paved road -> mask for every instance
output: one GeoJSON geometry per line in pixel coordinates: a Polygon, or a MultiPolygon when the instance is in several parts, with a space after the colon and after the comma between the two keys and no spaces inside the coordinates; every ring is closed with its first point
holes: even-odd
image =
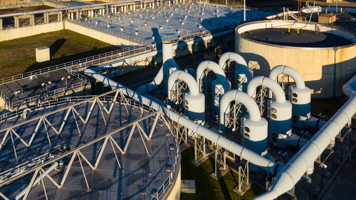
{"type": "MultiPolygon", "coordinates": [[[[128,87],[141,83],[151,80],[155,77],[160,69],[161,68],[158,68],[151,71],[145,72],[141,74],[134,76],[136,77],[125,78],[125,75],[122,75],[118,81],[121,84],[128,87]]],[[[208,53],[205,51],[203,52],[199,52],[195,53],[192,55],[185,58],[180,58],[176,59],[178,66],[182,69],[186,68],[192,65],[197,64],[203,61],[204,61],[204,54],[208,53]]],[[[234,44],[228,46],[231,52],[234,48],[234,44]]],[[[210,52],[214,51],[213,48],[212,50],[207,52],[210,52]]]]}

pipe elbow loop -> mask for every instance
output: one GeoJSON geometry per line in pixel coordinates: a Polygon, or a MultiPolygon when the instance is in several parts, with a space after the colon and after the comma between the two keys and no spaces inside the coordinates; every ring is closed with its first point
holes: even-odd
{"type": "Polygon", "coordinates": [[[276,80],[279,74],[285,74],[291,76],[294,80],[298,89],[304,89],[305,87],[305,83],[303,78],[299,72],[293,68],[288,66],[283,65],[279,65],[275,67],[271,70],[269,77],[273,80],[276,80]]]}

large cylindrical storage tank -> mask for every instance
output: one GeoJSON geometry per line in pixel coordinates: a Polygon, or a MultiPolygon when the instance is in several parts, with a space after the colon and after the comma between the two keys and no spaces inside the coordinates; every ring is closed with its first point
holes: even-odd
{"type": "Polygon", "coordinates": [[[305,124],[302,122],[305,122],[308,118],[309,120],[311,115],[310,111],[310,107],[311,97],[310,89],[307,87],[303,88],[305,89],[300,89],[294,86],[290,87],[290,100],[292,104],[292,123],[293,127],[300,128],[306,128],[305,124]]]}
{"type": "MultiPolygon", "coordinates": [[[[253,121],[248,118],[250,117],[246,117],[243,121],[243,145],[244,147],[253,151],[261,155],[261,156],[265,156],[268,152],[268,139],[267,141],[268,135],[268,125],[267,120],[263,119],[262,117],[260,121],[253,121]]],[[[261,168],[258,167],[254,165],[250,165],[250,170],[255,171],[261,171],[261,168]]]]}
{"type": "Polygon", "coordinates": [[[266,20],[264,21],[258,21],[242,24],[235,29],[235,52],[243,56],[248,64],[249,69],[253,71],[254,76],[267,76],[272,68],[277,65],[287,65],[297,70],[303,77],[307,86],[311,89],[312,98],[326,98],[340,95],[342,92],[342,85],[356,73],[355,62],[356,43],[356,38],[353,33],[340,28],[324,24],[277,20],[266,20]],[[291,30],[288,34],[288,26],[291,30]],[[298,34],[297,32],[298,27],[300,29],[298,34]]]}
{"type": "Polygon", "coordinates": [[[221,97],[228,91],[229,91],[231,87],[230,82],[226,80],[225,81],[221,81],[215,80],[212,83],[213,92],[214,92],[212,96],[212,101],[213,103],[212,108],[212,112],[214,116],[214,117],[218,117],[219,113],[219,109],[220,101],[221,97]]]}
{"type": "Polygon", "coordinates": [[[284,143],[284,139],[291,135],[292,121],[291,117],[292,115],[292,104],[288,101],[283,102],[285,103],[279,103],[273,100],[268,102],[269,106],[268,105],[269,117],[268,124],[269,142],[275,146],[280,147],[286,147],[288,146],[284,143]]]}

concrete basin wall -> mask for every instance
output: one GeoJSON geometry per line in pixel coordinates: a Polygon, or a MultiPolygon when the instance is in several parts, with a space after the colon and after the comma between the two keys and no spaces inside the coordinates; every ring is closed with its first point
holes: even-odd
{"type": "Polygon", "coordinates": [[[331,26],[313,23],[298,23],[291,21],[275,20],[277,21],[263,21],[247,23],[237,27],[235,30],[235,51],[243,56],[248,63],[248,67],[253,73],[255,77],[261,75],[268,76],[271,69],[277,65],[286,65],[295,68],[303,77],[307,85],[312,91],[312,98],[325,98],[342,95],[342,85],[348,81],[356,72],[355,52],[356,48],[355,46],[356,38],[354,35],[346,30],[331,26]],[[271,28],[288,28],[288,26],[294,29],[299,28],[313,31],[318,30],[322,32],[333,34],[347,39],[353,43],[349,45],[334,47],[321,47],[315,48],[295,47],[271,44],[253,40],[243,37],[243,33],[253,30],[271,28]]]}

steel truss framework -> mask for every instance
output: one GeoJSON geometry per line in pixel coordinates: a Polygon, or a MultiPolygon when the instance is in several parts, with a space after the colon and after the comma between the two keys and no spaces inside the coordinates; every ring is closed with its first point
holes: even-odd
{"type": "MultiPolygon", "coordinates": [[[[0,195],[4,200],[8,200],[15,194],[5,195],[1,189],[14,182],[26,176],[30,176],[31,180],[26,187],[26,191],[23,200],[27,199],[36,178],[44,174],[57,189],[61,189],[66,183],[67,177],[76,159],[78,160],[81,168],[87,189],[92,190],[86,175],[84,163],[93,171],[97,169],[102,160],[101,158],[106,147],[111,147],[114,154],[118,167],[121,168],[120,160],[120,156],[126,153],[130,144],[134,132],[139,132],[140,137],[144,148],[149,157],[151,153],[147,145],[154,135],[156,128],[165,126],[169,129],[169,134],[175,138],[175,145],[170,144],[170,150],[174,152],[174,157],[173,164],[170,169],[171,172],[161,186],[153,191],[151,195],[152,199],[159,199],[169,184],[173,182],[177,164],[177,158],[180,154],[179,147],[176,137],[169,120],[167,120],[161,111],[154,111],[149,107],[145,107],[139,102],[125,97],[119,88],[117,89],[81,102],[75,103],[70,105],[42,115],[5,128],[0,130],[2,137],[0,148],[0,153],[8,148],[6,144],[12,143],[13,151],[17,161],[17,155],[21,149],[18,149],[16,143],[21,143],[31,149],[33,144],[34,139],[41,126],[44,128],[48,141],[51,147],[51,139],[49,135],[49,129],[53,130],[56,135],[61,135],[67,122],[70,117],[74,119],[79,136],[86,135],[79,123],[86,124],[92,115],[94,107],[98,106],[105,127],[109,124],[108,121],[113,113],[113,107],[121,105],[125,108],[125,110],[129,115],[129,105],[137,108],[141,114],[140,118],[128,124],[101,135],[91,140],[60,155],[56,156],[52,159],[35,167],[28,169],[19,176],[12,177],[0,184],[0,195]],[[45,171],[45,167],[57,162],[61,159],[70,157],[70,162],[65,166],[64,175],[60,179],[56,181],[45,171]],[[26,139],[16,132],[16,128],[20,127],[31,122],[37,122],[36,127],[30,138],[26,139]],[[58,129],[51,124],[48,118],[52,115],[61,112],[65,113],[63,120],[58,129]],[[95,145],[100,145],[96,158],[91,159],[83,154],[83,149],[95,145]],[[129,133],[125,135],[125,141],[122,145],[115,140],[115,137],[125,129],[129,133]],[[85,103],[90,110],[84,116],[80,114],[76,108],[85,103]],[[145,124],[146,121],[150,122],[145,124]]],[[[43,188],[46,199],[48,199],[45,186],[41,178],[41,184],[43,188]]],[[[125,122],[123,121],[114,121],[122,126],[125,122]]],[[[100,129],[105,131],[105,128],[100,129]]]]}
{"type": "Polygon", "coordinates": [[[237,102],[234,102],[230,104],[232,105],[227,113],[226,111],[226,118],[225,118],[227,121],[227,133],[228,135],[226,137],[236,142],[240,141],[239,140],[239,136],[241,135],[242,125],[242,120],[244,116],[245,108],[241,103],[237,102]]]}
{"type": "Polygon", "coordinates": [[[170,89],[171,95],[172,107],[175,111],[179,113],[183,113],[184,111],[183,112],[184,92],[185,94],[188,90],[188,85],[183,81],[178,79],[173,85],[174,86],[170,89]]]}
{"type": "MultiPolygon", "coordinates": [[[[201,81],[200,85],[203,87],[199,88],[200,92],[202,92],[205,96],[205,108],[212,108],[214,102],[212,102],[212,97],[214,92],[214,88],[212,88],[212,83],[216,78],[216,74],[209,69],[206,69],[199,79],[201,81]]],[[[213,110],[207,109],[206,110],[206,116],[210,116],[212,111],[213,110]]]]}
{"type": "Polygon", "coordinates": [[[256,97],[254,98],[260,110],[261,116],[267,117],[267,109],[268,93],[268,89],[266,87],[262,86],[257,88],[256,89],[256,97]]]}

